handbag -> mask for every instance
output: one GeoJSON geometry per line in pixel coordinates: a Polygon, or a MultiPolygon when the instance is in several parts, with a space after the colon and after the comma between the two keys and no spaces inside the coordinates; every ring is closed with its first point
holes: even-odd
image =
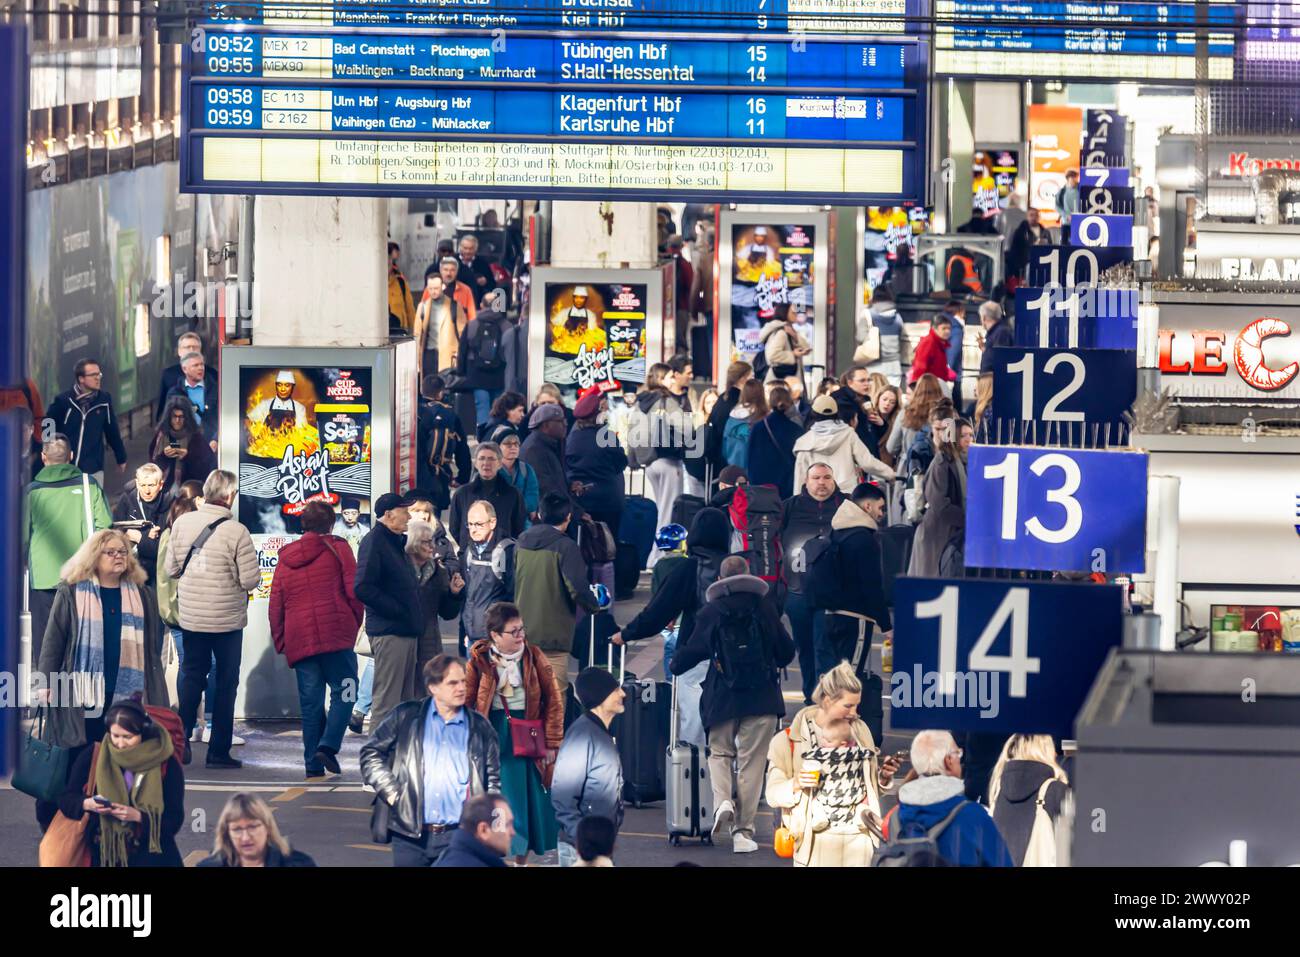
{"type": "Polygon", "coordinates": [[[547,757],[547,750],[542,719],[516,719],[511,717],[507,701],[503,693],[498,689],[510,735],[513,755],[519,758],[541,759],[547,757]]]}
{"type": "Polygon", "coordinates": [[[373,651],[370,639],[365,628],[365,620],[363,616],[363,621],[359,629],[354,648],[354,652],[359,656],[373,658],[373,651]]]}
{"type": "Polygon", "coordinates": [[[43,741],[48,707],[43,705],[38,707],[36,719],[25,740],[12,781],[15,789],[39,800],[54,802],[65,789],[69,772],[71,749],[43,741]]]}
{"type": "MultiPolygon", "coordinates": [[[[60,810],[55,815],[40,842],[38,852],[39,867],[89,867],[91,862],[89,845],[86,839],[86,833],[90,819],[90,812],[84,811],[79,819],[70,819],[60,810]]],[[[82,792],[88,797],[95,792],[95,778],[100,744],[96,743],[93,748],[88,779],[82,792]]]]}
{"type": "MultiPolygon", "coordinates": [[[[775,830],[773,845],[774,851],[778,857],[785,859],[793,858],[795,851],[795,841],[793,833],[785,822],[785,815],[781,810],[777,809],[781,822],[775,830]]],[[[790,746],[792,759],[794,752],[794,745],[789,728],[785,728],[785,733],[790,746]]]]}
{"type": "Polygon", "coordinates": [[[873,363],[879,361],[881,348],[879,328],[873,325],[868,327],[866,331],[866,336],[862,343],[858,345],[853,356],[853,363],[873,363]]]}

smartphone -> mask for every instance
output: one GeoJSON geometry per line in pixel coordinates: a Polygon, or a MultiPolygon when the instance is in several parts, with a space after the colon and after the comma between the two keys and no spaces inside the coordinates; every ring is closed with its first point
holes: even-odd
{"type": "Polygon", "coordinates": [[[168,447],[174,449],[178,449],[181,447],[180,442],[176,441],[172,441],[168,443],[168,447]]]}
{"type": "Polygon", "coordinates": [[[92,798],[93,801],[103,807],[111,807],[113,802],[99,795],[94,795],[92,798]]]}

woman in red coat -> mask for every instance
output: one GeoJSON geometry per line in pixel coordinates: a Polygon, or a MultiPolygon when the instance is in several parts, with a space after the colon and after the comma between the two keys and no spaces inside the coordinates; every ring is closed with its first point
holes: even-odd
{"type": "Polygon", "coordinates": [[[309,502],[300,516],[304,536],[280,550],[271,589],[269,616],[274,645],[295,671],[299,690],[306,774],[308,778],[341,772],[337,757],[353,704],[344,698],[344,688],[357,688],[357,663],[354,648],[364,609],[354,593],[355,559],[348,542],[330,533],[335,521],[333,509],[322,501],[309,502]],[[328,717],[325,708],[325,687],[331,692],[328,717]]]}

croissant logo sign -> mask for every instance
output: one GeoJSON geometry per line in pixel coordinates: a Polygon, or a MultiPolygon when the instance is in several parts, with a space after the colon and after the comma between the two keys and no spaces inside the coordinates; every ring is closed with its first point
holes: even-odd
{"type": "Polygon", "coordinates": [[[1244,383],[1259,391],[1272,392],[1285,388],[1300,372],[1300,361],[1295,360],[1270,366],[1265,360],[1264,342],[1272,337],[1290,337],[1291,325],[1280,318],[1264,317],[1252,321],[1233,337],[1230,333],[1214,330],[1198,330],[1181,334],[1172,330],[1159,330],[1159,368],[1163,375],[1226,376],[1231,366],[1244,383]]]}

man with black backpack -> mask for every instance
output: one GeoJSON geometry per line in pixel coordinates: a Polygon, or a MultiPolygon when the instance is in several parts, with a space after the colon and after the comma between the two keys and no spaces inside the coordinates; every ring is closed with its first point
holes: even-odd
{"type": "Polygon", "coordinates": [[[461,389],[473,392],[477,423],[488,421],[492,403],[504,390],[506,367],[505,333],[509,326],[507,318],[501,311],[481,311],[469,322],[461,336],[457,357],[457,372],[462,378],[461,389]]]}
{"type": "Polygon", "coordinates": [[[822,675],[843,660],[850,661],[864,688],[858,715],[867,723],[875,741],[883,740],[882,678],[869,672],[871,639],[876,625],[887,634],[892,628],[889,608],[884,591],[882,555],[879,532],[886,505],[884,493],[875,485],[861,482],[848,500],[843,501],[832,519],[830,534],[815,539],[804,547],[807,564],[805,595],[811,605],[825,615],[815,636],[816,674],[822,675]]]}
{"type": "Polygon", "coordinates": [[[912,742],[910,756],[917,778],[901,785],[897,809],[886,815],[885,828],[887,842],[878,849],[872,866],[934,866],[936,857],[949,866],[1014,867],[1014,861],[996,824],[984,806],[965,798],[961,764],[962,752],[948,731],[926,730],[918,733],[912,742]]]}
{"type": "Polygon", "coordinates": [[[468,446],[463,425],[452,407],[443,401],[445,382],[441,376],[429,375],[424,378],[418,414],[417,453],[418,457],[417,476],[418,487],[428,490],[433,497],[433,505],[440,512],[449,506],[452,488],[457,484],[463,484],[470,479],[470,463],[468,446]]]}
{"type": "Polygon", "coordinates": [[[691,637],[679,645],[670,665],[673,675],[681,675],[703,661],[711,661],[700,702],[701,720],[708,734],[709,762],[715,809],[713,836],[716,841],[729,828],[735,853],[750,853],[758,849],[753,839],[755,818],[763,786],[767,748],[779,718],[785,713],[779,669],[792,662],[796,650],[762,579],[750,575],[746,559],[733,555],[722,560],[719,579],[706,589],[707,604],[699,611],[691,637]],[[732,802],[733,786],[738,800],[732,802]]]}

